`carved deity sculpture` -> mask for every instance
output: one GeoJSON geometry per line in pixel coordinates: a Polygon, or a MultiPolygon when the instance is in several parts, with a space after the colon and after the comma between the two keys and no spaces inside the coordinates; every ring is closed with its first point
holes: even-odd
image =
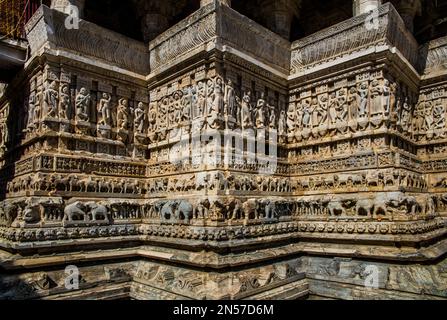
{"type": "Polygon", "coordinates": [[[424,120],[425,118],[424,126],[426,130],[430,130],[433,129],[434,120],[433,113],[433,103],[430,101],[425,101],[424,107],[423,110],[424,120]]]}
{"type": "Polygon", "coordinates": [[[90,96],[85,88],[81,88],[75,100],[76,114],[76,120],[79,121],[83,121],[88,122],[89,120],[90,96]]]}
{"type": "Polygon", "coordinates": [[[382,88],[383,99],[384,113],[385,115],[389,115],[391,110],[392,89],[392,88],[390,85],[389,80],[385,79],[382,88]]]}
{"type": "Polygon", "coordinates": [[[434,102],[433,113],[434,129],[444,129],[446,125],[446,120],[445,107],[442,102],[442,99],[439,99],[434,102]]]}
{"type": "Polygon", "coordinates": [[[314,97],[315,98],[312,98],[310,109],[311,115],[311,127],[317,127],[319,124],[319,110],[318,99],[314,97]]]}
{"type": "Polygon", "coordinates": [[[170,123],[172,124],[176,123],[177,124],[181,121],[182,117],[182,109],[183,111],[182,104],[182,93],[181,91],[177,91],[173,93],[173,98],[171,102],[172,103],[171,118],[172,122],[170,123]]]}
{"type": "Polygon", "coordinates": [[[61,90],[60,97],[59,117],[62,119],[68,120],[69,116],[70,100],[69,89],[68,85],[63,85],[61,90]]]}
{"type": "Polygon", "coordinates": [[[31,94],[29,98],[28,105],[28,118],[27,127],[29,127],[34,123],[35,107],[35,95],[33,94],[31,94]]]}
{"type": "Polygon", "coordinates": [[[264,98],[264,93],[261,93],[261,97],[258,100],[255,112],[255,122],[256,128],[264,128],[265,126],[265,114],[266,102],[264,98]]]}
{"type": "Polygon", "coordinates": [[[283,109],[282,111],[281,109],[278,121],[278,135],[280,136],[284,136],[286,133],[286,113],[283,109]]]}
{"type": "Polygon", "coordinates": [[[318,125],[322,125],[326,124],[328,117],[328,96],[327,94],[323,94],[318,96],[318,108],[319,120],[318,125]]]}
{"type": "Polygon", "coordinates": [[[302,124],[303,128],[310,128],[311,126],[311,110],[309,102],[310,101],[306,99],[302,101],[302,106],[301,104],[302,110],[302,124]]]}
{"type": "Polygon", "coordinates": [[[249,128],[253,126],[251,115],[251,91],[246,91],[241,102],[241,125],[243,129],[249,128]]]}
{"type": "Polygon", "coordinates": [[[33,123],[35,123],[39,121],[41,116],[42,106],[41,107],[42,99],[42,87],[38,87],[37,92],[35,98],[35,103],[33,119],[33,123]]]}
{"type": "Polygon", "coordinates": [[[98,124],[105,125],[110,125],[111,123],[111,95],[107,93],[103,93],[101,100],[100,98],[99,107],[99,112],[100,118],[98,122],[98,124]]]}
{"type": "Polygon", "coordinates": [[[219,77],[217,77],[215,81],[214,93],[215,97],[214,103],[215,107],[215,111],[219,114],[223,112],[224,108],[224,86],[223,79],[219,77]]]}
{"type": "Polygon", "coordinates": [[[215,96],[214,91],[214,83],[210,78],[207,82],[206,99],[206,103],[207,107],[206,109],[207,115],[210,115],[214,109],[215,96]]]}
{"type": "Polygon", "coordinates": [[[360,99],[359,108],[359,113],[358,111],[359,118],[366,118],[368,114],[368,95],[369,91],[368,84],[367,82],[362,82],[364,83],[361,83],[358,89],[358,94],[360,99]]]}
{"type": "Polygon", "coordinates": [[[383,109],[384,103],[382,97],[383,92],[383,88],[381,87],[379,82],[378,80],[374,80],[371,84],[370,94],[371,96],[370,114],[372,117],[379,116],[383,115],[384,113],[384,107],[383,109]]]}
{"type": "Polygon", "coordinates": [[[286,124],[287,130],[288,133],[293,134],[295,133],[296,125],[296,107],[295,103],[290,103],[288,107],[287,114],[286,124]]]}
{"type": "Polygon", "coordinates": [[[359,97],[357,93],[357,89],[353,86],[349,91],[349,96],[347,101],[348,105],[348,114],[349,120],[347,121],[357,121],[358,115],[359,97]]]}
{"type": "Polygon", "coordinates": [[[403,130],[408,130],[410,125],[411,115],[411,105],[410,105],[408,97],[405,97],[404,102],[402,105],[401,117],[400,118],[400,123],[403,130]]]}
{"type": "Polygon", "coordinates": [[[198,82],[197,87],[197,103],[194,109],[193,116],[195,118],[197,118],[203,116],[205,110],[206,104],[206,91],[204,82],[198,82]]]}
{"type": "Polygon", "coordinates": [[[56,117],[57,115],[57,110],[59,95],[57,89],[57,85],[55,81],[53,81],[46,89],[44,93],[44,98],[43,102],[45,113],[46,116],[51,117],[56,117]]]}
{"type": "Polygon", "coordinates": [[[148,128],[149,132],[155,132],[157,129],[157,104],[156,102],[152,102],[149,104],[148,119],[148,128]]]}
{"type": "Polygon", "coordinates": [[[117,125],[118,129],[127,130],[129,125],[130,113],[130,111],[128,107],[128,100],[125,98],[123,98],[119,100],[119,102],[117,110],[117,125]]]}
{"type": "Polygon", "coordinates": [[[347,102],[346,91],[344,90],[339,90],[337,94],[337,101],[336,108],[337,122],[345,122],[347,119],[347,114],[348,112],[346,104],[347,102]]]}
{"type": "Polygon", "coordinates": [[[225,86],[224,102],[225,104],[225,113],[229,116],[236,118],[236,110],[235,91],[231,80],[228,80],[226,85],[225,86]]]}
{"type": "Polygon", "coordinates": [[[145,113],[144,106],[142,102],[138,102],[137,106],[134,111],[134,131],[137,133],[142,134],[143,132],[144,127],[145,113]]]}
{"type": "Polygon", "coordinates": [[[332,92],[330,96],[328,109],[329,111],[330,124],[334,124],[338,121],[337,120],[338,100],[335,92],[332,92]]]}
{"type": "Polygon", "coordinates": [[[273,129],[277,128],[277,114],[275,109],[273,100],[272,99],[268,105],[267,103],[267,107],[269,119],[269,128],[273,129]]]}
{"type": "Polygon", "coordinates": [[[159,105],[158,112],[158,116],[157,114],[158,119],[157,123],[158,129],[164,129],[166,128],[168,124],[169,106],[170,102],[168,97],[164,97],[166,98],[163,98],[159,105]]]}
{"type": "Polygon", "coordinates": [[[191,115],[193,103],[194,88],[190,87],[191,88],[186,88],[183,90],[182,107],[182,121],[188,121],[191,119],[191,115]]]}
{"type": "Polygon", "coordinates": [[[0,150],[3,152],[7,151],[6,150],[6,146],[9,141],[9,132],[7,124],[7,119],[9,111],[8,108],[7,109],[0,112],[0,150]]]}

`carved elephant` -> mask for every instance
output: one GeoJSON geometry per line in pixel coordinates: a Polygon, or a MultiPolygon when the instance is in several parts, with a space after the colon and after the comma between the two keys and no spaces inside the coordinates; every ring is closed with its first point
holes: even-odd
{"type": "Polygon", "coordinates": [[[28,206],[24,209],[23,214],[23,219],[25,222],[30,224],[37,223],[41,220],[41,217],[39,207],[38,205],[33,205],[35,206],[28,206]]]}
{"type": "Polygon", "coordinates": [[[163,220],[171,220],[174,222],[182,221],[188,224],[193,217],[193,207],[188,201],[184,200],[170,200],[165,203],[162,208],[160,213],[163,220]]]}
{"type": "Polygon", "coordinates": [[[210,202],[208,198],[203,198],[205,199],[200,199],[197,203],[194,209],[194,214],[192,215],[196,218],[200,219],[204,219],[208,217],[208,213],[210,208],[210,202]]]}
{"type": "Polygon", "coordinates": [[[264,215],[263,215],[265,219],[275,219],[278,215],[277,209],[276,202],[272,200],[264,200],[260,202],[260,203],[263,208],[264,215]]]}
{"type": "Polygon", "coordinates": [[[345,215],[346,211],[341,201],[339,200],[331,200],[333,201],[329,201],[326,206],[328,210],[329,215],[333,216],[344,215],[345,215]]]}
{"type": "Polygon", "coordinates": [[[86,211],[87,209],[85,205],[79,201],[78,201],[66,206],[64,210],[64,221],[86,221],[87,219],[86,211]]]}
{"type": "Polygon", "coordinates": [[[88,208],[88,220],[93,221],[99,221],[103,222],[105,221],[109,221],[108,208],[103,205],[98,204],[94,202],[89,202],[84,205],[88,208]]]}
{"type": "Polygon", "coordinates": [[[244,213],[245,217],[246,220],[257,219],[259,218],[258,205],[258,203],[256,199],[247,199],[242,205],[242,209],[244,213]]]}

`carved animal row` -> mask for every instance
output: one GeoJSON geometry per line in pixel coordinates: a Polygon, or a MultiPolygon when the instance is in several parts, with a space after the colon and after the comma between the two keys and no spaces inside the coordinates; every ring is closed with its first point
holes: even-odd
{"type": "Polygon", "coordinates": [[[389,193],[378,193],[374,196],[370,198],[359,199],[353,198],[339,198],[327,196],[319,196],[302,198],[296,202],[296,206],[294,212],[294,216],[310,215],[337,216],[362,216],[375,218],[379,216],[392,216],[396,214],[434,216],[440,206],[439,202],[447,203],[447,198],[443,197],[439,198],[431,195],[423,195],[413,196],[398,192],[393,192],[389,193]]]}
{"type": "Polygon", "coordinates": [[[181,192],[195,190],[199,191],[204,189],[211,190],[261,191],[268,192],[290,192],[291,190],[289,179],[285,178],[261,176],[255,178],[239,175],[231,175],[226,176],[220,172],[215,173],[203,173],[195,174],[182,178],[164,178],[145,180],[118,178],[107,178],[105,177],[97,178],[90,176],[80,176],[73,174],[68,175],[56,174],[47,174],[39,173],[27,175],[16,179],[7,183],[7,189],[9,193],[19,192],[28,190],[41,191],[88,192],[101,192],[125,194],[137,194],[173,192],[181,192]]]}
{"type": "Polygon", "coordinates": [[[365,187],[381,187],[396,186],[408,188],[427,189],[427,183],[425,178],[419,175],[397,170],[393,171],[378,172],[372,171],[366,173],[358,174],[342,174],[330,176],[311,177],[303,179],[303,178],[296,180],[292,185],[292,191],[307,191],[326,190],[342,188],[365,187]]]}
{"type": "Polygon", "coordinates": [[[193,220],[204,220],[227,221],[233,220],[248,221],[256,220],[269,221],[277,221],[280,217],[321,216],[351,216],[376,218],[380,216],[411,215],[421,215],[425,217],[434,217],[440,211],[445,211],[447,204],[447,194],[438,196],[426,195],[411,196],[400,192],[378,193],[371,197],[359,199],[323,196],[302,197],[297,199],[263,198],[238,199],[233,197],[223,198],[213,198],[205,197],[192,201],[184,199],[168,200],[156,200],[142,204],[121,202],[112,204],[89,202],[84,203],[79,201],[65,206],[61,205],[55,210],[54,204],[49,211],[46,205],[11,205],[3,206],[0,211],[0,221],[4,225],[11,225],[14,221],[32,224],[40,222],[44,216],[44,221],[62,221],[64,225],[91,223],[109,224],[116,220],[147,219],[161,221],[161,223],[181,223],[188,224],[193,220]],[[61,211],[64,215],[61,220],[61,211]]]}

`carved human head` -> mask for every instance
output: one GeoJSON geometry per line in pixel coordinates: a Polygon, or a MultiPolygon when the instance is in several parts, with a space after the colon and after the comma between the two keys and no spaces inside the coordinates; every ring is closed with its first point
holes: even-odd
{"type": "Polygon", "coordinates": [[[86,95],[87,92],[85,88],[83,86],[80,90],[80,94],[85,95],[86,95]]]}

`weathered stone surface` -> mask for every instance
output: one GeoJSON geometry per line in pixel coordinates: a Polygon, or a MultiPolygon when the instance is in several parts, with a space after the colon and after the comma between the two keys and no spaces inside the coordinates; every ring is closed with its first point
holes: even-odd
{"type": "MultiPolygon", "coordinates": [[[[144,44],[81,19],[79,31],[64,29],[65,10],[42,7],[26,25],[31,54],[21,75],[8,85],[0,99],[0,147],[1,173],[0,232],[1,298],[6,299],[294,299],[309,298],[350,299],[446,299],[447,170],[446,123],[447,98],[444,37],[420,46],[390,3],[378,7],[378,29],[367,29],[365,6],[379,1],[356,1],[359,11],[354,18],[291,43],[283,38],[289,27],[275,20],[270,31],[230,8],[231,1],[202,1],[197,11],[160,34],[147,23],[142,26],[151,42],[144,44]],[[72,275],[67,270],[79,270],[78,285],[74,290],[68,281],[72,275]]],[[[167,8],[149,8],[140,15],[166,15],[167,8]]],[[[267,6],[281,13],[284,6],[267,6]]]]}

